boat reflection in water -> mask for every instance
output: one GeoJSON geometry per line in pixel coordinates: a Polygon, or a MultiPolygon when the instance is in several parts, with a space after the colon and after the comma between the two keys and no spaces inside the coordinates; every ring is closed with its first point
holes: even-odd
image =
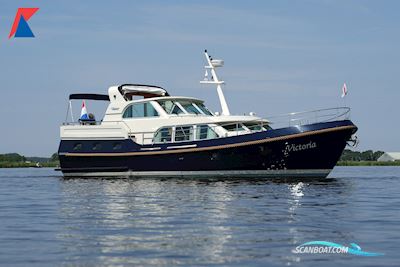
{"type": "Polygon", "coordinates": [[[107,266],[132,264],[136,265],[215,264],[222,263],[227,264],[253,262],[274,262],[278,264],[288,264],[301,261],[303,256],[290,253],[295,246],[305,241],[323,237],[328,238],[335,236],[335,240],[348,237],[352,231],[330,224],[326,225],[326,220],[344,217],[350,215],[339,207],[346,201],[345,194],[349,189],[347,184],[331,179],[291,183],[260,180],[251,181],[247,180],[165,179],[119,179],[115,180],[93,179],[64,179],[61,185],[62,196],[60,218],[67,223],[59,237],[67,252],[66,263],[88,263],[107,266]],[[309,209],[324,209],[325,218],[320,217],[321,213],[312,213],[309,209]],[[315,201],[318,194],[324,194],[323,200],[315,201]]]}

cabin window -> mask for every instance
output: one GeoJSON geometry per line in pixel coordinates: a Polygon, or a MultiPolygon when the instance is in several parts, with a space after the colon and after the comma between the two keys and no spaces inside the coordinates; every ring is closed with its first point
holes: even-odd
{"type": "Polygon", "coordinates": [[[128,107],[125,111],[123,115],[123,118],[131,118],[148,117],[152,117],[159,116],[158,112],[156,110],[151,103],[147,102],[143,103],[135,103],[129,106],[128,107]]]}
{"type": "Polygon", "coordinates": [[[217,138],[218,136],[212,128],[207,125],[197,125],[196,130],[196,139],[199,140],[206,139],[210,139],[217,138]]]}
{"type": "Polygon", "coordinates": [[[166,101],[158,101],[158,102],[161,106],[166,112],[168,114],[181,114],[185,112],[173,101],[169,100],[164,100],[166,101]]]}
{"type": "Polygon", "coordinates": [[[233,124],[225,125],[221,126],[226,130],[231,132],[236,131],[241,131],[245,129],[243,127],[242,124],[238,123],[239,124],[235,123],[233,124]]]}
{"type": "Polygon", "coordinates": [[[198,108],[200,108],[205,115],[209,115],[211,116],[213,115],[204,104],[200,103],[195,103],[198,108]]]}
{"type": "Polygon", "coordinates": [[[179,102],[184,109],[190,114],[202,114],[202,113],[199,109],[194,106],[192,102],[186,101],[179,101],[179,102]]]}
{"type": "Polygon", "coordinates": [[[102,146],[101,143],[94,143],[92,147],[92,150],[96,151],[101,150],[102,146]]]}
{"type": "Polygon", "coordinates": [[[264,126],[262,122],[254,122],[250,123],[244,123],[244,124],[249,130],[254,131],[262,131],[266,129],[262,126],[264,126]]]}
{"type": "Polygon", "coordinates": [[[191,126],[177,126],[175,130],[175,141],[177,142],[184,141],[188,141],[193,140],[193,127],[191,126]]]}
{"type": "Polygon", "coordinates": [[[122,144],[119,142],[117,142],[113,144],[113,150],[118,150],[122,149],[122,144]]]}
{"type": "Polygon", "coordinates": [[[158,143],[171,142],[172,138],[172,128],[170,127],[166,127],[164,128],[160,128],[162,129],[158,130],[154,137],[153,141],[156,143],[158,143]]]}
{"type": "Polygon", "coordinates": [[[75,144],[74,145],[73,150],[76,151],[82,150],[83,146],[82,143],[77,143],[75,144]]]}
{"type": "Polygon", "coordinates": [[[213,114],[200,102],[194,102],[187,100],[180,100],[176,101],[170,100],[159,100],[158,102],[162,108],[166,111],[167,114],[174,114],[178,115],[186,112],[186,113],[199,115],[200,114],[208,115],[212,116],[213,114]]]}

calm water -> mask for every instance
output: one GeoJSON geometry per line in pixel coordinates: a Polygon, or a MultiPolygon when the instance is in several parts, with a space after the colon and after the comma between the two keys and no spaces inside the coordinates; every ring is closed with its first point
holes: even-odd
{"type": "Polygon", "coordinates": [[[243,266],[251,265],[336,266],[340,264],[355,266],[400,266],[400,167],[342,167],[335,169],[328,179],[303,182],[256,181],[242,180],[228,181],[214,180],[152,179],[96,180],[74,179],[64,180],[52,169],[0,169],[0,264],[4,266],[76,266],[187,265],[228,265],[243,266]],[[296,254],[292,252],[297,245],[314,240],[325,240],[347,245],[352,242],[357,243],[366,251],[386,253],[378,257],[365,257],[346,254],[296,254]]]}

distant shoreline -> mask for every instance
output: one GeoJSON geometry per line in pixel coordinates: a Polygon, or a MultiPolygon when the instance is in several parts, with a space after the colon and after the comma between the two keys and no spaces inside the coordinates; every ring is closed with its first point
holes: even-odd
{"type": "Polygon", "coordinates": [[[54,153],[51,157],[47,158],[48,157],[28,157],[21,155],[17,153],[7,153],[5,154],[0,154],[0,168],[30,168],[51,167],[55,167],[59,166],[58,154],[54,153]]]}
{"type": "MultiPolygon", "coordinates": [[[[49,167],[53,168],[61,166],[60,165],[57,152],[53,154],[50,158],[42,157],[26,157],[16,153],[9,153],[7,154],[0,154],[0,168],[32,168],[49,167]]],[[[388,161],[382,162],[376,160],[386,152],[380,151],[375,151],[369,150],[361,152],[357,151],[353,151],[345,149],[336,165],[337,166],[400,166],[400,161],[388,161]]]]}
{"type": "Polygon", "coordinates": [[[20,162],[0,162],[0,168],[32,168],[51,167],[57,167],[59,166],[59,162],[47,162],[39,163],[39,167],[36,162],[32,163],[20,162]]]}

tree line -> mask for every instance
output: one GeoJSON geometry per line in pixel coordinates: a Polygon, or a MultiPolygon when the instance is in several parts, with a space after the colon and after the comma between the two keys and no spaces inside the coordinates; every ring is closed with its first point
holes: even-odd
{"type": "MultiPolygon", "coordinates": [[[[40,157],[28,157],[21,155],[17,153],[10,153],[6,154],[0,154],[0,167],[27,167],[36,166],[37,162],[42,166],[47,166],[51,167],[59,165],[58,157],[57,153],[52,154],[50,158],[40,157]]],[[[346,148],[343,152],[338,164],[341,165],[347,165],[352,163],[357,164],[357,162],[376,162],[379,157],[385,152],[381,151],[375,151],[371,150],[361,151],[353,151],[346,148]]]]}
{"type": "Polygon", "coordinates": [[[340,161],[377,161],[378,158],[383,154],[384,154],[384,151],[378,151],[368,150],[360,152],[358,151],[354,151],[347,149],[345,149],[342,154],[340,161]]]}
{"type": "Polygon", "coordinates": [[[55,153],[48,158],[44,157],[28,157],[21,155],[17,153],[9,153],[5,154],[0,154],[0,168],[21,167],[35,167],[40,166],[47,167],[51,167],[59,165],[57,152],[55,153]]]}

